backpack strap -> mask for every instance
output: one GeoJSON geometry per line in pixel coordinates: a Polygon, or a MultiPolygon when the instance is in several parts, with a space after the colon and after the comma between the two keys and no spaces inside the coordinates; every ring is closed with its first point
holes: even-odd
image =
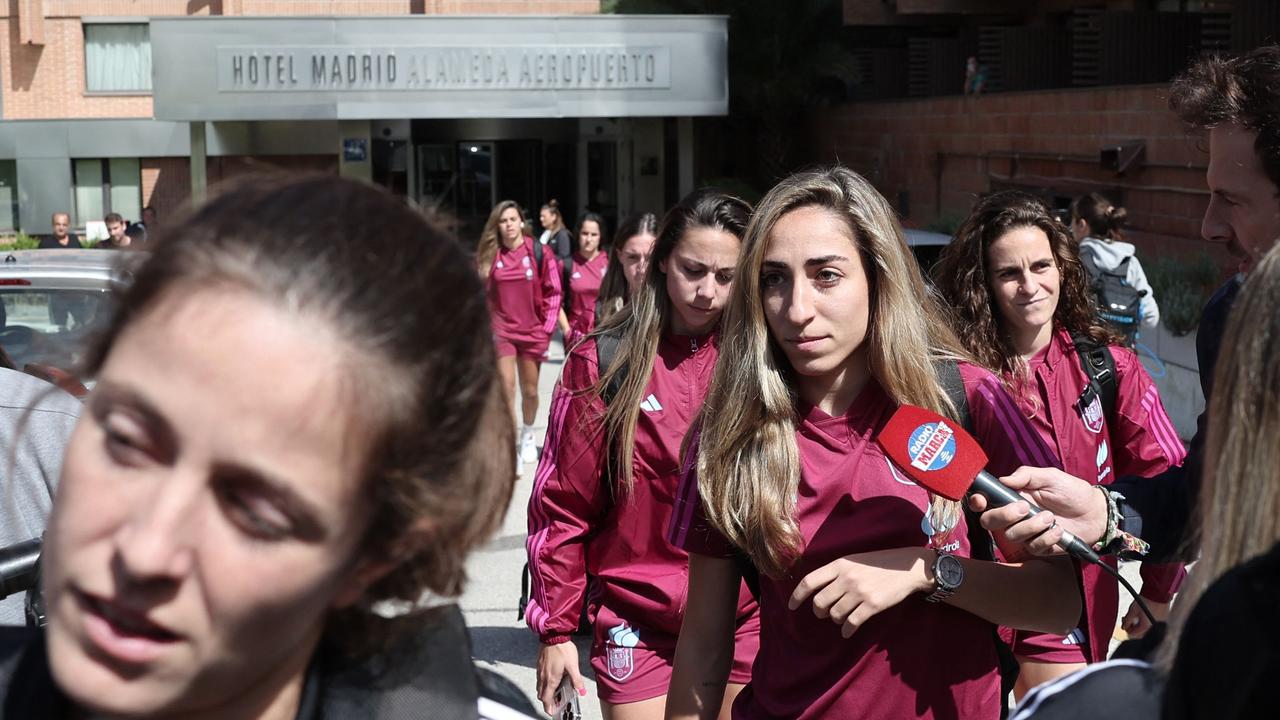
{"type": "MultiPolygon", "coordinates": [[[[936,360],[934,364],[941,385],[955,409],[957,418],[964,429],[968,432],[972,432],[967,396],[957,361],[950,359],[936,360]]],[[[977,559],[992,561],[996,558],[994,538],[981,527],[978,514],[969,509],[967,503],[962,503],[968,530],[968,537],[972,556],[977,559]]]]}
{"type": "MultiPolygon", "coordinates": [[[[596,336],[596,352],[599,375],[603,376],[612,367],[617,355],[622,336],[620,331],[603,333],[596,336]]],[[[612,377],[610,381],[603,389],[601,397],[607,407],[617,395],[620,390],[625,372],[619,372],[612,377]]]]}
{"type": "Polygon", "coordinates": [[[1128,273],[1130,264],[1134,257],[1132,256],[1127,256],[1116,266],[1115,274],[1125,278],[1125,284],[1128,285],[1128,273]]]}
{"type": "Polygon", "coordinates": [[[935,361],[935,367],[942,387],[955,409],[960,423],[966,431],[970,431],[970,421],[967,397],[959,370],[958,363],[953,359],[935,361]]]}
{"type": "Polygon", "coordinates": [[[1098,394],[1106,418],[1110,419],[1114,413],[1118,391],[1118,378],[1114,357],[1109,346],[1098,344],[1086,336],[1073,334],[1072,339],[1083,370],[1089,382],[1086,394],[1091,391],[1098,394]]]}
{"type": "Polygon", "coordinates": [[[533,255],[535,260],[536,272],[540,274],[542,271],[542,267],[544,252],[544,246],[538,239],[532,239],[533,251],[533,255]]]}
{"type": "Polygon", "coordinates": [[[562,297],[562,306],[567,313],[571,305],[572,293],[571,284],[574,262],[572,255],[562,260],[562,285],[561,289],[562,297]]]}
{"type": "MultiPolygon", "coordinates": [[[[967,396],[957,361],[950,359],[942,359],[934,363],[941,385],[955,409],[959,421],[966,431],[972,432],[967,396]]],[[[997,630],[993,627],[992,632],[1001,680],[1001,718],[1008,716],[1007,698],[1015,686],[1019,671],[1019,664],[1011,649],[1000,637],[997,630]]],[[[963,502],[962,507],[966,522],[971,558],[996,562],[996,546],[993,536],[981,527],[979,514],[970,509],[967,502],[963,502]]]]}
{"type": "Polygon", "coordinates": [[[1078,256],[1080,261],[1086,272],[1087,280],[1091,283],[1097,280],[1100,273],[1100,269],[1097,263],[1096,255],[1093,249],[1086,245],[1080,248],[1078,256]]]}

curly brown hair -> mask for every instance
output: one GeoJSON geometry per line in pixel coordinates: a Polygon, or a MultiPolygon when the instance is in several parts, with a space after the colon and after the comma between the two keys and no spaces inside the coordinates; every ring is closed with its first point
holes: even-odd
{"type": "Polygon", "coordinates": [[[981,198],[941,255],[933,273],[936,286],[949,305],[954,328],[968,351],[989,368],[1007,378],[1016,377],[1024,366],[1020,356],[1015,350],[990,292],[987,271],[987,251],[991,244],[1011,230],[1023,227],[1039,228],[1047,237],[1060,274],[1061,285],[1053,322],[1073,335],[1084,335],[1094,342],[1107,345],[1122,344],[1123,339],[1099,320],[1096,304],[1078,255],[1078,246],[1066,228],[1052,216],[1047,206],[1036,196],[1020,191],[999,191],[981,198]]]}

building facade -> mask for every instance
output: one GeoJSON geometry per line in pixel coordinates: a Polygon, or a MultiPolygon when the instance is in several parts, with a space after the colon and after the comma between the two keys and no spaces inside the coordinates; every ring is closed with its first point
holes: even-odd
{"type": "Polygon", "coordinates": [[[1072,198],[1098,191],[1129,211],[1125,239],[1134,243],[1160,302],[1162,326],[1139,337],[1143,356],[1182,437],[1190,438],[1202,407],[1193,330],[1209,292],[1237,268],[1225,247],[1202,240],[1199,226],[1210,198],[1205,181],[1208,159],[1203,138],[1189,134],[1167,107],[1170,79],[1202,54],[1244,51],[1280,39],[1280,2],[1269,0],[843,0],[844,22],[860,71],[846,83],[850,100],[828,111],[814,124],[818,160],[844,162],[868,177],[911,225],[950,231],[965,217],[980,194],[999,189],[1022,189],[1042,196],[1065,218],[1072,198]]]}
{"type": "Polygon", "coordinates": [[[1262,0],[844,0],[844,17],[862,70],[849,84],[852,100],[820,120],[816,134],[825,159],[839,158],[865,173],[913,224],[945,226],[966,215],[976,194],[999,188],[1021,188],[1040,193],[1061,210],[1076,196],[1097,190],[1129,210],[1129,238],[1145,257],[1169,254],[1186,258],[1206,253],[1226,270],[1231,265],[1224,249],[1202,242],[1198,227],[1209,199],[1204,178],[1208,158],[1198,138],[1189,135],[1167,108],[1168,81],[1202,53],[1243,51],[1280,38],[1280,3],[1262,0]],[[984,86],[978,94],[965,78],[969,59],[978,66],[984,86]]]}
{"type": "Polygon", "coordinates": [[[570,219],[589,208],[612,223],[634,212],[659,212],[693,184],[693,118],[727,113],[726,18],[702,16],[670,17],[601,15],[599,0],[208,0],[23,0],[0,9],[0,63],[6,67],[0,89],[0,229],[48,232],[51,213],[66,210],[79,229],[113,211],[135,220],[147,204],[163,215],[210,185],[248,171],[274,167],[337,173],[371,181],[457,219],[466,233],[475,230],[497,200],[511,197],[532,210],[555,197],[570,219]]]}

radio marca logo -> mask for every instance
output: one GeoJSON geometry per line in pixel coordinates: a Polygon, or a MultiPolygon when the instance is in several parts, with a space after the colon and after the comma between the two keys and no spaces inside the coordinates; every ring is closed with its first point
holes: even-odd
{"type": "Polygon", "coordinates": [[[933,471],[940,470],[948,466],[955,456],[956,450],[954,431],[943,422],[924,424],[916,428],[910,436],[908,452],[912,466],[924,471],[933,471]]]}

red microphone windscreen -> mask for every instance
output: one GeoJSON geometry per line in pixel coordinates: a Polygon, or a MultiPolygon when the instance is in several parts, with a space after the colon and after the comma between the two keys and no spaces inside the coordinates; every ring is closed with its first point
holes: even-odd
{"type": "Polygon", "coordinates": [[[975,439],[954,421],[923,408],[902,404],[877,435],[877,440],[887,456],[915,482],[930,491],[951,500],[961,500],[979,473],[985,468],[988,458],[975,439]]]}

